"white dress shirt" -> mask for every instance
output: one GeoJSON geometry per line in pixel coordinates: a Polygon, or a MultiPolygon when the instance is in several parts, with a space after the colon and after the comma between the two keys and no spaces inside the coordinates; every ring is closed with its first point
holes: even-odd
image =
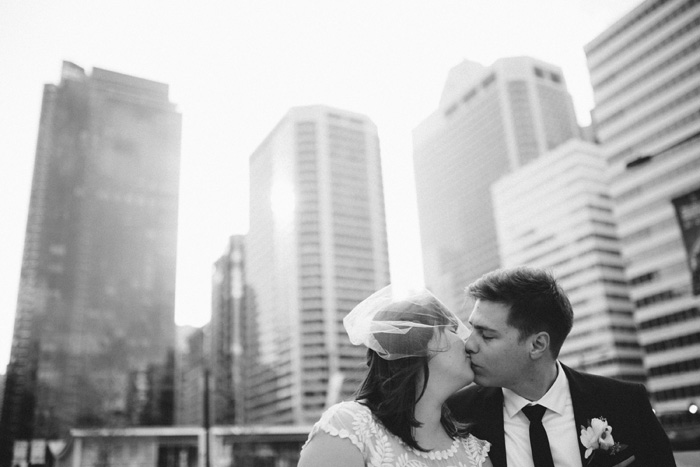
{"type": "Polygon", "coordinates": [[[534,467],[530,443],[529,430],[529,421],[521,410],[524,406],[538,404],[547,408],[542,420],[543,425],[546,430],[555,467],[582,467],[579,448],[578,430],[576,426],[568,381],[559,362],[557,362],[558,373],[555,382],[547,392],[540,400],[531,402],[508,389],[503,388],[504,402],[503,411],[507,467],[534,467]]]}

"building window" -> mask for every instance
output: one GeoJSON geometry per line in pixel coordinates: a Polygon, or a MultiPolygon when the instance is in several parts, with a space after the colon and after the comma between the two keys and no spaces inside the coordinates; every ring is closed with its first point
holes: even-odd
{"type": "Polygon", "coordinates": [[[652,344],[645,345],[644,349],[647,354],[656,353],[676,348],[682,348],[692,346],[700,343],[700,332],[689,334],[662,341],[656,342],[652,344]]]}
{"type": "Polygon", "coordinates": [[[670,375],[682,373],[692,372],[700,370],[700,358],[690,359],[650,368],[648,374],[650,376],[658,377],[659,376],[670,375]]]}
{"type": "Polygon", "coordinates": [[[654,328],[666,326],[676,323],[680,323],[693,320],[700,318],[700,309],[696,307],[692,307],[664,316],[641,322],[639,325],[640,330],[644,330],[654,328]]]}

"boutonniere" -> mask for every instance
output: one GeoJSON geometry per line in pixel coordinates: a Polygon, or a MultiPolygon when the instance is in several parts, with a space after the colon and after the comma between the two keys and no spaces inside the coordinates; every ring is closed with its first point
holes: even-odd
{"type": "Polygon", "coordinates": [[[580,441],[586,449],[584,457],[589,460],[587,464],[590,464],[596,456],[614,456],[628,447],[625,445],[614,441],[612,434],[612,428],[604,417],[590,419],[587,427],[581,426],[580,441]]]}

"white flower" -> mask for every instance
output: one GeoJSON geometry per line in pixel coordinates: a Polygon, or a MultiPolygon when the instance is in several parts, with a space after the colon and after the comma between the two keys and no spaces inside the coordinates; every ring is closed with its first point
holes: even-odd
{"type": "Polygon", "coordinates": [[[596,449],[601,449],[606,451],[612,447],[615,443],[611,434],[612,428],[608,424],[606,420],[602,418],[595,418],[590,421],[589,427],[581,427],[580,441],[586,449],[585,456],[586,460],[596,449]]]}
{"type": "Polygon", "coordinates": [[[599,440],[600,448],[607,451],[612,447],[615,443],[611,434],[612,428],[608,426],[606,430],[601,435],[599,440]]]}

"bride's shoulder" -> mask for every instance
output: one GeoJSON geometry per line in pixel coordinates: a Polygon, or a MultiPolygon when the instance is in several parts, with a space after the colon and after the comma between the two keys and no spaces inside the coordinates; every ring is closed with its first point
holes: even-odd
{"type": "Polygon", "coordinates": [[[324,413],[371,413],[371,410],[365,405],[358,401],[352,400],[354,401],[343,401],[335,404],[328,408],[324,413]]]}
{"type": "Polygon", "coordinates": [[[365,420],[370,423],[372,416],[372,412],[368,407],[357,401],[343,401],[335,404],[327,409],[323,414],[320,421],[322,422],[328,422],[332,420],[346,420],[351,419],[355,421],[365,420]]]}
{"type": "Polygon", "coordinates": [[[471,434],[469,434],[465,437],[461,439],[468,453],[476,460],[482,462],[487,458],[491,447],[491,443],[485,440],[478,438],[471,434]]]}
{"type": "Polygon", "coordinates": [[[328,408],[323,414],[319,420],[313,427],[306,444],[308,444],[318,433],[322,432],[334,437],[347,438],[362,451],[366,442],[367,442],[373,437],[371,435],[377,431],[371,412],[366,406],[354,401],[347,401],[338,403],[328,408]]]}

